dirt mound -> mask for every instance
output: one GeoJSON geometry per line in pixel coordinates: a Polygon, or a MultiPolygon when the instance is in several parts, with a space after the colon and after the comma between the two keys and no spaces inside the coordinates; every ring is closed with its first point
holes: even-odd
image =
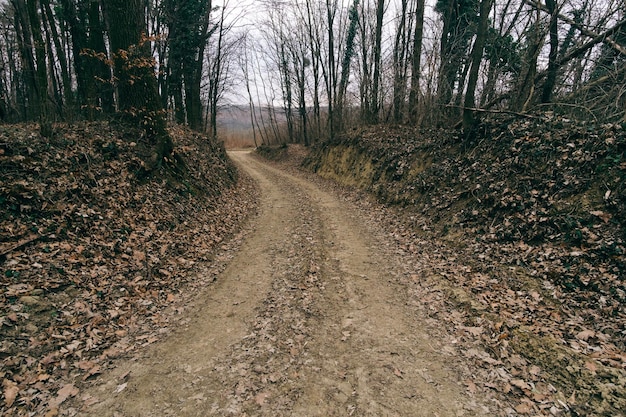
{"type": "MultiPolygon", "coordinates": [[[[397,239],[410,254],[415,251],[411,236],[431,236],[446,243],[454,257],[462,260],[472,271],[461,277],[445,277],[459,293],[449,295],[459,303],[467,306],[468,316],[477,317],[487,331],[480,342],[508,371],[524,380],[532,380],[532,365],[545,369],[546,380],[568,396],[561,399],[575,415],[613,415],[626,406],[626,288],[625,284],[626,256],[626,126],[619,124],[595,125],[580,123],[547,114],[522,119],[505,117],[489,119],[467,137],[448,130],[419,131],[404,127],[378,127],[352,132],[315,150],[305,164],[325,177],[370,191],[383,202],[398,207],[397,239]]],[[[527,397],[536,402],[542,402],[530,388],[527,397]]]]}
{"type": "Polygon", "coordinates": [[[0,295],[0,378],[2,382],[0,413],[6,415],[53,410],[66,399],[78,393],[77,383],[100,373],[113,358],[125,355],[139,346],[152,343],[167,331],[168,322],[161,312],[184,297],[182,289],[211,277],[199,277],[198,264],[209,259],[219,243],[236,228],[251,208],[249,182],[245,181],[237,188],[237,172],[220,145],[200,135],[181,129],[171,130],[175,142],[178,164],[148,177],[144,175],[142,155],[148,151],[140,132],[102,123],[60,126],[53,139],[43,140],[32,126],[0,126],[0,261],[2,288],[0,295]]]}

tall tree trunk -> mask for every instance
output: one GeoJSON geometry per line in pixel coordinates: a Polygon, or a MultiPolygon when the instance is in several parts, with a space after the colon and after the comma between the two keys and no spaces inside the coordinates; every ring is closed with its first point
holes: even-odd
{"type": "Polygon", "coordinates": [[[222,71],[223,67],[222,56],[222,47],[224,39],[224,24],[225,10],[222,8],[218,31],[217,51],[209,79],[209,107],[208,111],[210,112],[210,130],[213,137],[217,138],[217,123],[218,105],[220,94],[220,82],[222,78],[222,71]]]}
{"type": "Polygon", "coordinates": [[[42,29],[39,16],[37,4],[37,0],[27,0],[26,4],[28,11],[28,16],[35,50],[36,68],[36,89],[38,98],[40,131],[41,135],[45,137],[51,137],[53,133],[51,115],[48,100],[48,77],[46,61],[46,53],[44,41],[42,35],[42,29]]]}
{"type": "Polygon", "coordinates": [[[334,104],[336,100],[335,96],[337,83],[336,79],[334,33],[334,24],[337,7],[336,0],[326,0],[326,8],[328,44],[328,66],[325,74],[325,78],[328,102],[328,128],[329,138],[333,139],[335,134],[336,118],[334,104]]]}
{"type": "Polygon", "coordinates": [[[87,56],[83,52],[88,47],[87,42],[87,35],[84,23],[79,19],[77,7],[72,0],[61,0],[63,16],[68,27],[71,39],[74,72],[76,76],[76,87],[77,103],[86,110],[83,111],[89,119],[93,119],[93,108],[89,102],[88,85],[90,78],[90,67],[87,62],[87,56]]]}
{"type": "Polygon", "coordinates": [[[17,103],[22,105],[22,113],[25,120],[33,120],[38,118],[39,100],[36,71],[35,60],[31,46],[33,43],[26,7],[24,0],[11,0],[15,11],[14,18],[14,23],[16,30],[16,36],[19,49],[23,76],[22,82],[24,94],[17,103]]]}
{"type": "Polygon", "coordinates": [[[171,1],[165,3],[166,13],[168,17],[168,48],[167,71],[167,94],[172,101],[174,113],[174,119],[178,124],[182,125],[186,124],[185,105],[183,98],[183,70],[184,50],[177,44],[181,42],[183,26],[178,15],[175,2],[171,1]]]}
{"type": "Polygon", "coordinates": [[[536,20],[532,28],[528,32],[528,45],[525,53],[525,57],[522,68],[517,83],[515,95],[511,103],[514,111],[524,111],[530,103],[534,92],[535,84],[535,76],[537,72],[537,62],[543,43],[543,34],[541,33],[539,13],[537,10],[536,20]]]}
{"type": "Polygon", "coordinates": [[[469,78],[464,102],[463,121],[463,128],[468,129],[473,127],[476,121],[472,108],[475,106],[475,93],[486,39],[487,35],[489,19],[488,18],[494,0],[482,0],[480,6],[480,19],[475,41],[471,56],[471,67],[469,73],[469,78]]]}
{"type": "Polygon", "coordinates": [[[423,39],[423,26],[424,18],[425,0],[417,0],[415,23],[415,29],[413,39],[413,54],[411,64],[411,80],[408,106],[409,118],[410,123],[415,124],[418,120],[418,105],[420,84],[421,58],[423,39]]]}
{"type": "Polygon", "coordinates": [[[311,59],[313,76],[313,110],[316,133],[314,140],[318,140],[321,139],[321,120],[320,97],[320,66],[321,56],[320,37],[317,28],[313,26],[314,24],[313,11],[311,5],[311,0],[306,0],[308,39],[309,47],[311,55],[311,59]]]}
{"type": "Polygon", "coordinates": [[[372,94],[370,102],[371,107],[370,114],[370,122],[375,123],[379,123],[380,101],[379,92],[381,81],[381,68],[382,64],[381,60],[382,48],[382,32],[384,12],[384,0],[377,0],[376,22],[374,44],[374,51],[373,62],[374,66],[372,94]]]}
{"type": "Polygon", "coordinates": [[[88,46],[96,55],[91,57],[87,57],[87,62],[90,68],[90,78],[88,82],[92,90],[89,100],[95,107],[100,109],[103,114],[111,114],[115,111],[114,94],[114,90],[111,83],[111,67],[106,63],[107,54],[106,45],[104,37],[105,27],[102,20],[100,0],[89,0],[89,6],[88,13],[90,32],[89,30],[88,46]]]}
{"type": "Polygon", "coordinates": [[[362,77],[360,89],[361,120],[368,121],[372,118],[370,114],[371,110],[371,70],[369,60],[370,54],[369,50],[370,46],[367,40],[367,14],[364,9],[365,6],[363,4],[360,19],[360,30],[362,34],[361,49],[361,65],[362,77]]]}
{"type": "Polygon", "coordinates": [[[299,89],[299,107],[300,121],[302,128],[302,138],[305,146],[310,146],[310,140],[309,136],[307,114],[306,95],[305,72],[305,65],[301,64],[300,72],[299,89]]]}
{"type": "Polygon", "coordinates": [[[549,31],[550,45],[548,68],[547,77],[544,86],[541,99],[542,103],[547,103],[551,102],[554,88],[556,83],[558,71],[557,61],[559,45],[558,32],[558,10],[556,0],[546,0],[546,6],[551,16],[549,31]]]}
{"type": "Polygon", "coordinates": [[[296,80],[298,99],[298,112],[300,127],[300,131],[299,140],[306,146],[310,146],[310,141],[308,127],[306,97],[306,68],[308,61],[306,57],[306,49],[303,43],[298,42],[298,48],[296,50],[294,45],[293,58],[294,73],[296,80]]]}
{"type": "MultiPolygon", "coordinates": [[[[7,121],[13,121],[26,120],[27,114],[22,110],[20,113],[20,105],[25,106],[25,100],[21,98],[24,90],[20,87],[24,84],[18,71],[17,61],[22,57],[22,44],[20,32],[20,27],[18,19],[14,17],[15,36],[16,46],[11,42],[7,42],[8,46],[6,53],[9,71],[7,78],[8,85],[7,88],[9,91],[7,100],[9,109],[7,121]]],[[[9,40],[8,29],[5,32],[5,39],[9,40]]]]}
{"type": "Polygon", "coordinates": [[[402,0],[401,4],[400,19],[396,31],[393,53],[393,66],[394,70],[393,91],[393,121],[399,124],[402,120],[406,90],[406,74],[403,70],[405,67],[405,46],[407,42],[407,22],[408,0],[402,0]]]}
{"type": "MultiPolygon", "coordinates": [[[[204,52],[209,34],[210,23],[209,19],[212,8],[212,0],[166,0],[162,3],[168,31],[167,78],[167,97],[173,101],[175,120],[180,124],[186,124],[194,130],[202,130],[204,124],[201,91],[204,61],[204,52]]],[[[207,120],[210,115],[210,109],[208,109],[207,120]]],[[[225,10],[222,6],[222,16],[225,10]]]]}
{"type": "Polygon", "coordinates": [[[289,61],[289,53],[286,48],[284,39],[281,32],[280,39],[279,53],[280,55],[280,72],[282,75],[283,102],[288,132],[288,137],[287,139],[290,143],[294,141],[293,101],[293,91],[289,61]]]}
{"type": "Polygon", "coordinates": [[[356,36],[358,21],[358,10],[359,0],[353,0],[353,4],[349,13],[349,23],[344,53],[341,66],[341,77],[339,84],[338,93],[336,97],[335,109],[335,127],[334,131],[340,131],[343,127],[344,122],[345,96],[346,95],[350,72],[351,61],[354,54],[354,41],[356,36]]]}
{"type": "Polygon", "coordinates": [[[256,112],[255,103],[251,88],[250,75],[249,69],[250,61],[248,54],[247,44],[243,51],[242,50],[243,56],[239,60],[245,82],[246,90],[248,97],[248,101],[250,116],[250,122],[252,129],[253,140],[255,148],[258,147],[256,129],[256,112]]]}
{"type": "Polygon", "coordinates": [[[455,30],[457,13],[455,0],[447,0],[444,5],[445,9],[443,13],[443,29],[440,47],[440,57],[441,61],[438,79],[438,90],[437,94],[440,105],[445,106],[451,103],[455,78],[458,69],[453,67],[452,62],[452,58],[454,38],[453,34],[455,30]]]}
{"type": "Polygon", "coordinates": [[[61,44],[61,38],[57,29],[56,23],[50,4],[50,0],[42,0],[42,8],[51,31],[50,35],[55,46],[56,54],[61,70],[61,75],[63,87],[63,97],[66,104],[66,111],[73,112],[74,103],[71,79],[65,52],[61,44]]]}
{"type": "MultiPolygon", "coordinates": [[[[199,35],[197,41],[197,58],[193,63],[193,71],[190,82],[192,86],[190,91],[191,97],[190,105],[192,106],[192,115],[190,118],[190,127],[195,130],[199,130],[203,129],[202,116],[203,111],[201,97],[201,87],[203,76],[204,60],[205,50],[210,33],[210,15],[212,11],[212,0],[205,0],[206,8],[203,19],[199,21],[200,25],[199,35]]],[[[226,9],[222,8],[220,30],[223,31],[223,21],[226,9]]]]}
{"type": "Polygon", "coordinates": [[[144,4],[144,0],[108,0],[105,5],[105,13],[108,23],[110,43],[114,56],[114,69],[118,84],[119,110],[131,121],[143,127],[146,132],[146,136],[153,146],[154,152],[148,168],[153,169],[160,165],[163,159],[171,154],[174,146],[166,129],[166,119],[157,88],[157,82],[149,46],[144,38],[146,27],[144,4]]]}
{"type": "Polygon", "coordinates": [[[61,88],[62,81],[60,81],[56,64],[54,50],[52,46],[51,31],[49,23],[43,11],[43,7],[40,7],[42,31],[44,38],[44,50],[47,62],[47,72],[48,92],[48,96],[51,102],[49,110],[52,116],[58,116],[62,117],[65,110],[63,95],[61,88]]]}

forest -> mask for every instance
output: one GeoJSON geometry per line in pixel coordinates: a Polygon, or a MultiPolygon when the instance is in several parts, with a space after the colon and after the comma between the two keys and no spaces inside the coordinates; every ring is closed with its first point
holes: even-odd
{"type": "MultiPolygon", "coordinates": [[[[255,142],[316,142],[354,126],[387,123],[430,127],[455,125],[469,129],[484,113],[552,111],[577,119],[605,122],[624,120],[625,107],[626,7],[623,1],[550,0],[543,3],[532,0],[437,0],[352,0],[253,1],[249,4],[200,0],[150,0],[118,1],[76,0],[8,0],[0,4],[0,118],[5,122],[37,121],[48,136],[55,122],[123,116],[137,118],[157,134],[159,124],[169,121],[217,136],[219,107],[233,102],[248,103],[255,142]]],[[[168,146],[161,143],[161,154],[168,152],[168,146]]]]}
{"type": "Polygon", "coordinates": [[[619,416],[626,405],[626,0],[0,0],[0,414],[14,416],[231,415],[368,415],[619,416]]]}

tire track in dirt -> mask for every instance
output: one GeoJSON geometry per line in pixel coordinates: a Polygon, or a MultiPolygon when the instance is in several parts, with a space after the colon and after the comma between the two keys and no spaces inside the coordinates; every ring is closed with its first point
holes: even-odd
{"type": "Polygon", "coordinates": [[[487,410],[474,402],[446,364],[446,358],[434,348],[414,309],[409,308],[406,292],[399,277],[403,270],[387,243],[376,240],[353,208],[310,182],[264,164],[247,152],[232,152],[231,157],[260,184],[262,199],[253,231],[217,282],[198,295],[195,312],[186,325],[162,342],[146,348],[144,356],[120,364],[116,370],[104,375],[87,394],[101,401],[80,411],[80,415],[107,416],[186,416],[224,415],[301,416],[458,416],[488,415],[487,410]]]}
{"type": "Polygon", "coordinates": [[[305,370],[304,380],[308,381],[302,398],[295,404],[292,415],[307,416],[443,416],[482,415],[486,410],[465,396],[463,388],[456,382],[454,373],[445,367],[446,359],[435,351],[425,330],[407,308],[406,289],[397,281],[403,270],[385,244],[376,240],[353,208],[310,182],[271,168],[265,168],[294,182],[307,192],[313,205],[319,207],[323,229],[322,244],[325,254],[325,262],[322,268],[325,291],[318,308],[326,314],[317,325],[309,346],[312,358],[305,370]]]}

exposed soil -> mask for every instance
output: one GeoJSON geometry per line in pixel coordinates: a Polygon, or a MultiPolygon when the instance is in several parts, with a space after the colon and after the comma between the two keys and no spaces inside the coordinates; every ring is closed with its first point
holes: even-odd
{"type": "Polygon", "coordinates": [[[94,378],[109,367],[116,358],[125,357],[162,338],[174,327],[185,300],[212,281],[220,268],[215,251],[226,243],[233,246],[240,238],[230,238],[254,209],[256,189],[252,180],[245,176],[238,179],[237,170],[218,143],[186,129],[176,128],[170,130],[176,144],[176,157],[182,164],[142,177],[142,155],[150,155],[150,148],[141,131],[104,122],[57,125],[54,138],[40,138],[34,125],[0,125],[0,415],[53,415],[63,401],[80,394],[79,382],[94,378]]]}
{"type": "Polygon", "coordinates": [[[510,136],[492,146],[482,141],[466,146],[451,136],[410,141],[404,129],[355,132],[360,137],[329,144],[312,164],[332,178],[355,185],[401,207],[382,206],[357,188],[344,188],[298,168],[307,152],[298,146],[262,150],[272,162],[243,151],[230,153],[243,172],[239,179],[219,146],[181,130],[178,151],[188,163],[187,172],[165,172],[161,177],[138,179],[142,139],[104,126],[88,125],[63,131],[49,144],[28,135],[28,129],[5,129],[0,144],[3,274],[4,291],[0,296],[1,411],[7,415],[179,416],[196,415],[513,416],[517,415],[620,416],[626,405],[623,284],[624,128],[608,125],[601,135],[587,135],[583,126],[564,134],[539,135],[540,124],[507,125],[510,136]],[[545,158],[556,157],[563,169],[547,179],[531,167],[536,146],[545,158]],[[611,193],[598,193],[597,181],[610,185],[611,193]],[[522,165],[527,175],[506,177],[522,165]],[[238,226],[252,213],[246,228],[237,233],[238,226]]]}
{"type": "Polygon", "coordinates": [[[479,326],[477,333],[465,335],[487,350],[495,372],[505,371],[513,378],[503,386],[487,380],[484,385],[507,395],[518,393],[524,402],[515,408],[517,412],[595,416],[625,415],[626,403],[626,253],[625,234],[626,124],[597,125],[573,121],[549,113],[524,118],[502,117],[486,120],[477,131],[465,136],[454,130],[420,131],[416,128],[379,126],[350,132],[330,143],[321,144],[306,164],[320,175],[366,191],[387,204],[387,214],[373,217],[393,233],[396,242],[408,256],[418,253],[442,258],[443,262],[427,264],[442,278],[433,284],[448,286],[449,302],[460,309],[461,317],[446,317],[446,310],[435,305],[436,318],[453,323],[456,328],[479,326]],[[427,250],[420,244],[426,240],[432,246],[427,250]]]}
{"type": "MultiPolygon", "coordinates": [[[[102,374],[65,413],[96,416],[275,415],[430,416],[505,415],[511,408],[493,401],[473,384],[467,357],[457,354],[455,342],[440,324],[429,318],[424,306],[414,292],[415,279],[390,236],[374,225],[363,221],[362,209],[308,180],[268,165],[246,152],[231,152],[233,159],[261,185],[260,211],[248,236],[216,283],[202,290],[188,310],[193,312],[165,342],[149,346],[141,356],[121,362],[114,371],[102,374]]],[[[482,355],[476,348],[472,355],[482,355]]]]}

